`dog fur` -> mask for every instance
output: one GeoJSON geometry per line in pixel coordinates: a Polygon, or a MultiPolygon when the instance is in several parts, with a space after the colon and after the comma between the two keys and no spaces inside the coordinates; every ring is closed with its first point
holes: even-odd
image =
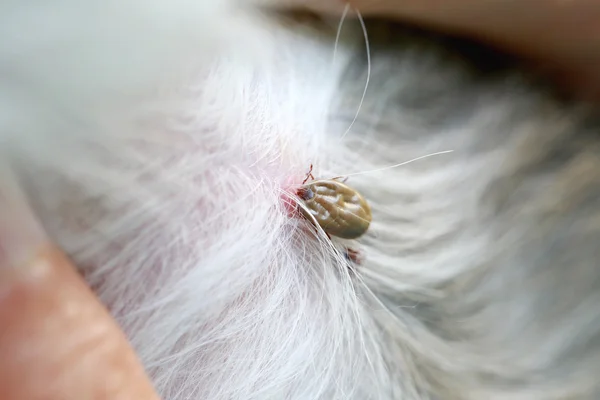
{"type": "Polygon", "coordinates": [[[230,1],[124,1],[54,0],[41,3],[7,0],[0,5],[0,152],[17,174],[48,234],[75,260],[85,278],[124,328],[164,400],[365,399],[520,400],[597,399],[600,395],[600,307],[600,159],[597,115],[583,106],[561,102],[514,71],[481,72],[480,66],[449,44],[385,24],[369,24],[369,63],[359,23],[347,21],[336,45],[336,24],[271,15],[249,4],[230,1]],[[348,183],[367,197],[373,211],[373,224],[366,236],[347,244],[314,232],[309,222],[288,211],[281,198],[292,195],[312,163],[319,178],[349,175],[348,183]],[[349,265],[343,256],[344,245],[362,251],[362,265],[349,265]],[[392,168],[386,167],[446,149],[454,151],[392,168]]]}

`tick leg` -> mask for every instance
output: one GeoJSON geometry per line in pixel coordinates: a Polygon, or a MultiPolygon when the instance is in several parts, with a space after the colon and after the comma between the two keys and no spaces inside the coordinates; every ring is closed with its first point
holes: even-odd
{"type": "Polygon", "coordinates": [[[347,177],[337,176],[339,177],[335,177],[330,180],[339,180],[342,178],[344,179],[340,181],[343,183],[345,183],[348,179],[348,177],[347,177]]]}
{"type": "Polygon", "coordinates": [[[310,177],[313,181],[314,180],[314,176],[312,174],[313,168],[313,164],[310,164],[310,167],[305,179],[304,180],[302,183],[303,186],[308,180],[310,177]]]}
{"type": "Polygon", "coordinates": [[[346,247],[344,255],[347,260],[355,264],[360,265],[362,261],[362,258],[360,252],[346,247]]]}

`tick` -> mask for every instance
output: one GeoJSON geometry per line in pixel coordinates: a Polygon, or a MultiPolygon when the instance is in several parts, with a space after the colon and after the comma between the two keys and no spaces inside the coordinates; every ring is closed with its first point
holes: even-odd
{"type": "Polygon", "coordinates": [[[299,207],[302,214],[310,221],[315,222],[329,235],[345,239],[355,239],[363,235],[369,228],[372,219],[371,208],[360,193],[336,178],[324,180],[314,180],[311,164],[309,172],[297,194],[307,208],[299,207]],[[313,181],[306,183],[310,177],[313,181]]]}

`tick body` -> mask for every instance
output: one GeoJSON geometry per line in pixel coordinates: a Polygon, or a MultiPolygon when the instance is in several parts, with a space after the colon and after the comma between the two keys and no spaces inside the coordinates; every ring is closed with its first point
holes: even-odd
{"type": "Polygon", "coordinates": [[[304,202],[306,209],[300,206],[300,211],[311,221],[316,221],[327,234],[345,239],[355,239],[363,235],[369,228],[372,218],[370,207],[361,194],[344,183],[334,179],[328,180],[315,180],[303,185],[298,191],[298,195],[304,202]]]}

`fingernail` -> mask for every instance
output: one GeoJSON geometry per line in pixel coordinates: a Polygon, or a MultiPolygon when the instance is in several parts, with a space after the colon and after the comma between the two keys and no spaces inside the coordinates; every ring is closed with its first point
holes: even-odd
{"type": "Polygon", "coordinates": [[[42,246],[47,243],[46,235],[33,213],[15,175],[8,166],[0,162],[0,269],[17,268],[23,265],[33,258],[42,246]]]}

